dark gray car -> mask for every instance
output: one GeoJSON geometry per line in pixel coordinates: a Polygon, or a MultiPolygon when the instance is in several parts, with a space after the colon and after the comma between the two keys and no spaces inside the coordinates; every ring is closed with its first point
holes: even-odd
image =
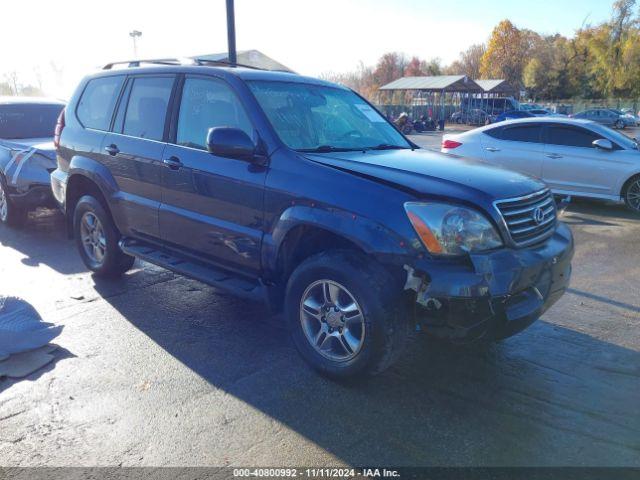
{"type": "Polygon", "coordinates": [[[601,124],[611,126],[620,129],[625,128],[626,124],[619,114],[609,109],[591,109],[573,115],[573,118],[590,120],[601,124]]]}
{"type": "Polygon", "coordinates": [[[53,139],[56,121],[64,106],[63,102],[55,100],[19,97],[0,97],[0,222],[16,225],[22,222],[26,216],[27,212],[41,206],[54,206],[50,183],[50,172],[56,168],[56,160],[53,139]]]}

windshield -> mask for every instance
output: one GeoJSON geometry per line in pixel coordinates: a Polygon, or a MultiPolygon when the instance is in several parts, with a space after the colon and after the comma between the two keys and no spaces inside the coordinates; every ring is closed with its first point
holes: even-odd
{"type": "Polygon", "coordinates": [[[411,146],[397,130],[368,104],[350,90],[311,84],[264,81],[252,81],[247,83],[282,141],[291,148],[300,151],[324,151],[411,148],[411,146]]]}
{"type": "Polygon", "coordinates": [[[9,105],[0,105],[0,138],[9,139],[43,138],[48,137],[53,137],[54,131],[58,116],[63,108],[63,105],[51,104],[13,104],[9,105]]]}

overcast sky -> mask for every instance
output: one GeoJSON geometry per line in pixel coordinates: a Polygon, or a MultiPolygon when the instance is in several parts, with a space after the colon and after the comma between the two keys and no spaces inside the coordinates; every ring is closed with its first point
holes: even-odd
{"type": "MultiPolygon", "coordinates": [[[[302,74],[315,75],[330,71],[341,72],[355,69],[358,63],[373,64],[383,52],[399,51],[424,58],[438,57],[448,64],[471,44],[485,41],[498,20],[509,17],[516,25],[545,33],[571,34],[584,23],[597,23],[609,18],[612,3],[608,0],[348,0],[236,0],[237,49],[258,49],[302,74]]],[[[22,83],[40,83],[49,95],[67,97],[83,75],[112,60],[127,59],[133,56],[132,40],[127,33],[134,29],[143,32],[138,48],[140,57],[185,56],[226,51],[225,0],[181,0],[168,2],[132,0],[23,0],[1,3],[2,23],[0,30],[0,82],[6,72],[16,71],[22,83]]]]}

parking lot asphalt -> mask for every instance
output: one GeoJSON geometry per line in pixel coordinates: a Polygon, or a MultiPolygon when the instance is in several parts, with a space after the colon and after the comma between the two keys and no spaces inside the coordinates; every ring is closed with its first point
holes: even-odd
{"type": "Polygon", "coordinates": [[[251,304],[145,263],[118,281],[97,280],[86,272],[71,241],[66,238],[60,213],[39,212],[19,231],[0,226],[0,294],[18,296],[32,304],[46,321],[64,324],[55,362],[24,380],[0,380],[0,464],[7,466],[223,466],[285,466],[366,465],[405,466],[640,466],[640,251],[640,220],[620,206],[576,201],[564,216],[577,238],[571,290],[529,330],[496,345],[452,347],[418,337],[398,364],[378,377],[352,383],[332,383],[305,367],[283,330],[281,317],[269,315],[262,305],[251,304]]]}

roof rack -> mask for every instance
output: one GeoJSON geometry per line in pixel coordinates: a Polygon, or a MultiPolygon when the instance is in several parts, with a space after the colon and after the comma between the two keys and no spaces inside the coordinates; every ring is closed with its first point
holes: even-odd
{"type": "Polygon", "coordinates": [[[238,63],[234,63],[224,60],[214,60],[188,57],[186,58],[171,58],[149,59],[141,59],[121,61],[112,62],[107,64],[102,67],[103,70],[110,70],[119,65],[125,65],[129,68],[139,67],[141,64],[164,65],[170,66],[183,65],[195,65],[202,66],[219,65],[233,67],[240,67],[258,70],[266,70],[259,67],[238,63]]]}
{"type": "MultiPolygon", "coordinates": [[[[138,67],[142,64],[170,65],[179,65],[188,64],[184,59],[172,58],[162,58],[158,59],[141,59],[121,61],[112,62],[107,64],[102,67],[103,70],[109,70],[118,65],[127,65],[128,68],[138,67]]],[[[192,59],[190,64],[196,64],[192,59]]]]}

